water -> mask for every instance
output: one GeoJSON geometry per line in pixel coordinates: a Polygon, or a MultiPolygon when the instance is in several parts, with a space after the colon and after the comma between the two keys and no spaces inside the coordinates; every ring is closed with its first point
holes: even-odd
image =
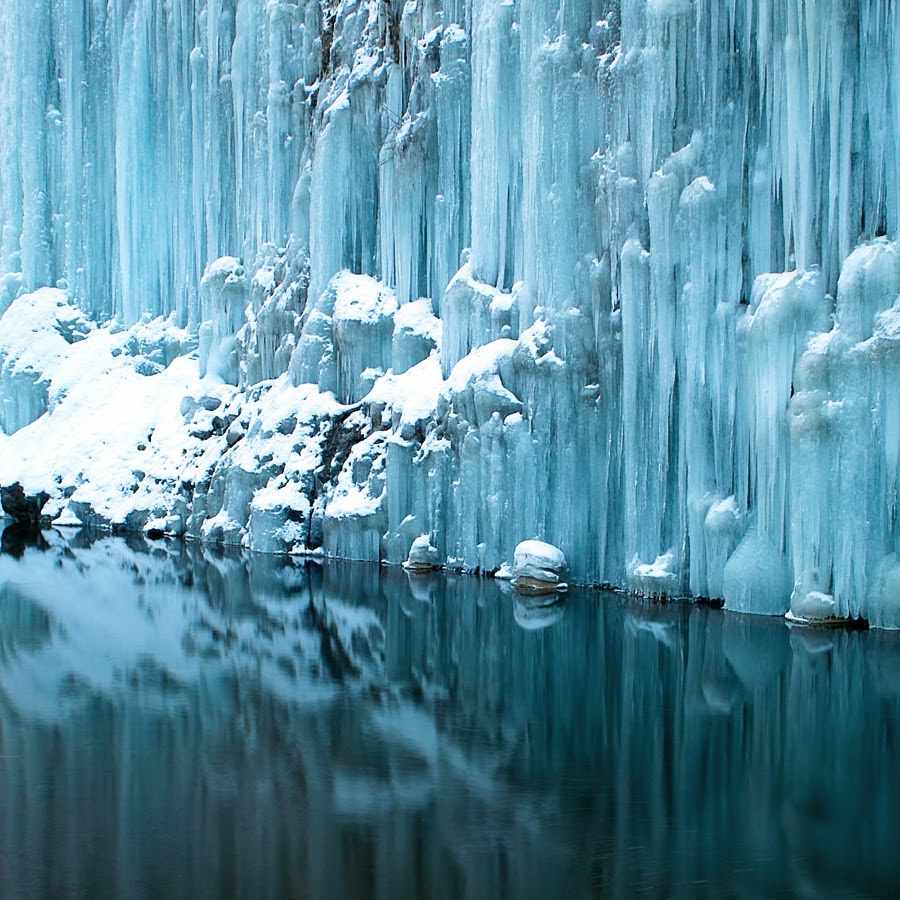
{"type": "Polygon", "coordinates": [[[602,592],[572,590],[563,606],[543,612],[524,607],[496,582],[461,577],[421,576],[365,565],[315,565],[261,557],[246,559],[194,547],[46,532],[41,541],[7,528],[0,558],[0,897],[328,897],[335,898],[678,896],[867,896],[892,894],[900,869],[900,640],[888,633],[791,630],[782,621],[734,615],[694,605],[644,605],[602,592]]]}

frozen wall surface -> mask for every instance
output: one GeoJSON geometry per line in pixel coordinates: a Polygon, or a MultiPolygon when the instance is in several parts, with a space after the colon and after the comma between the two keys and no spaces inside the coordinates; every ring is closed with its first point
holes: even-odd
{"type": "Polygon", "coordinates": [[[732,609],[810,619],[861,617],[878,626],[900,627],[900,11],[891,0],[135,0],[3,0],[0,12],[0,329],[0,481],[51,493],[50,515],[281,550],[401,562],[423,535],[448,566],[493,573],[525,538],[545,540],[564,550],[572,581],[612,583],[642,594],[720,598],[732,609]]]}

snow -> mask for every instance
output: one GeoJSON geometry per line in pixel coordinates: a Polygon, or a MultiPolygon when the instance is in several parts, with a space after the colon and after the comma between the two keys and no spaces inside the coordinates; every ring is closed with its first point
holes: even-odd
{"type": "Polygon", "coordinates": [[[565,556],[560,549],[542,541],[534,540],[527,540],[519,543],[516,548],[514,558],[513,573],[514,577],[525,576],[537,579],[555,582],[559,580],[560,573],[566,569],[566,563],[565,556]]]}
{"type": "Polygon", "coordinates": [[[399,375],[411,368],[435,351],[440,349],[442,344],[442,323],[433,313],[433,304],[429,298],[422,298],[410,302],[399,308],[394,316],[394,332],[392,342],[392,366],[395,373],[399,375]]]}
{"type": "Polygon", "coordinates": [[[334,322],[346,323],[357,322],[363,324],[374,324],[392,316],[397,309],[396,300],[392,291],[387,290],[380,284],[369,277],[353,275],[345,270],[336,276],[332,283],[336,296],[333,315],[334,322]]]}
{"type": "Polygon", "coordinates": [[[652,563],[641,563],[635,556],[628,568],[629,584],[643,596],[663,598],[677,594],[678,586],[678,572],[675,566],[675,553],[671,549],[656,558],[652,563]]]}
{"type": "Polygon", "coordinates": [[[524,593],[548,593],[565,590],[567,586],[561,579],[567,568],[565,556],[559,548],[539,540],[527,540],[519,543],[515,550],[512,572],[512,585],[524,593]]]}
{"type": "Polygon", "coordinates": [[[396,375],[391,371],[377,380],[370,391],[363,399],[363,403],[372,406],[379,406],[392,423],[393,429],[403,436],[420,425],[426,424],[433,416],[438,404],[438,400],[445,387],[441,374],[439,361],[435,356],[431,356],[401,374],[396,375]]]}
{"type": "Polygon", "coordinates": [[[13,301],[3,316],[3,327],[0,336],[0,430],[10,435],[38,418],[47,409],[49,402],[48,383],[67,354],[71,343],[84,338],[91,327],[80,311],[71,305],[63,291],[48,288],[24,295],[13,301]]]}
{"type": "Polygon", "coordinates": [[[404,568],[413,571],[425,571],[439,567],[439,557],[437,549],[430,543],[430,536],[426,534],[418,536],[412,543],[407,560],[403,564],[404,568]]]}
{"type": "Polygon", "coordinates": [[[801,599],[792,600],[792,607],[788,615],[796,620],[815,621],[822,621],[835,618],[835,605],[833,596],[817,591],[810,591],[801,599]]]}
{"type": "Polygon", "coordinates": [[[69,299],[63,291],[51,288],[46,288],[20,297],[12,303],[3,316],[4,327],[0,343],[0,352],[10,363],[11,372],[29,372],[51,375],[56,365],[65,355],[72,338],[82,339],[90,327],[80,310],[70,304],[69,299]],[[71,336],[69,341],[64,337],[67,333],[71,336]]]}
{"type": "Polygon", "coordinates": [[[161,375],[149,377],[138,374],[129,358],[111,356],[109,344],[118,337],[102,330],[74,347],[68,358],[58,365],[55,377],[50,380],[50,394],[54,399],[52,411],[10,437],[0,464],[0,483],[20,481],[27,490],[35,490],[50,479],[76,488],[69,502],[87,502],[99,513],[116,522],[123,521],[132,501],[123,502],[123,494],[137,483],[136,470],[164,480],[173,470],[177,471],[189,442],[179,422],[178,404],[196,378],[196,363],[185,357],[178,360],[161,375]]]}

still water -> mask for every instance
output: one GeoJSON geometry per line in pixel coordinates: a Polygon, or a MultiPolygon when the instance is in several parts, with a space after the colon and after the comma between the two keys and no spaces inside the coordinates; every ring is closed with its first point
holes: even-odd
{"type": "Polygon", "coordinates": [[[687,604],[645,605],[603,592],[575,590],[554,610],[531,610],[494,581],[444,576],[409,576],[395,569],[230,556],[197,547],[46,532],[38,543],[7,529],[0,558],[0,893],[1,897],[479,898],[889,896],[900,886],[900,640],[880,632],[791,630],[781,621],[738,616],[687,604]]]}

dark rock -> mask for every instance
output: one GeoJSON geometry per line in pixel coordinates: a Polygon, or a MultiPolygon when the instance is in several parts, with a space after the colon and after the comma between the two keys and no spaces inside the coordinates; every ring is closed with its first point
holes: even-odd
{"type": "Polygon", "coordinates": [[[214,416],[211,423],[213,434],[216,436],[221,436],[225,434],[237,417],[235,414],[230,414],[225,416],[214,416]]]}
{"type": "Polygon", "coordinates": [[[83,525],[89,528],[100,529],[104,530],[109,528],[111,523],[109,519],[96,513],[96,512],[88,502],[70,500],[68,507],[71,512],[81,521],[83,525]]]}
{"type": "Polygon", "coordinates": [[[41,513],[44,506],[49,498],[48,494],[42,491],[33,495],[27,495],[19,482],[9,486],[0,487],[0,502],[5,513],[20,522],[35,526],[40,525],[42,517],[41,513]]]}
{"type": "Polygon", "coordinates": [[[125,518],[124,525],[124,530],[128,532],[138,534],[142,533],[143,529],[150,517],[150,510],[136,509],[128,513],[125,518]]]}
{"type": "Polygon", "coordinates": [[[280,421],[277,427],[277,431],[282,435],[289,435],[293,433],[297,426],[297,417],[292,415],[280,421]]]}
{"type": "Polygon", "coordinates": [[[134,369],[137,374],[147,377],[151,377],[161,373],[165,370],[162,365],[144,357],[138,357],[134,363],[134,369]]]}

